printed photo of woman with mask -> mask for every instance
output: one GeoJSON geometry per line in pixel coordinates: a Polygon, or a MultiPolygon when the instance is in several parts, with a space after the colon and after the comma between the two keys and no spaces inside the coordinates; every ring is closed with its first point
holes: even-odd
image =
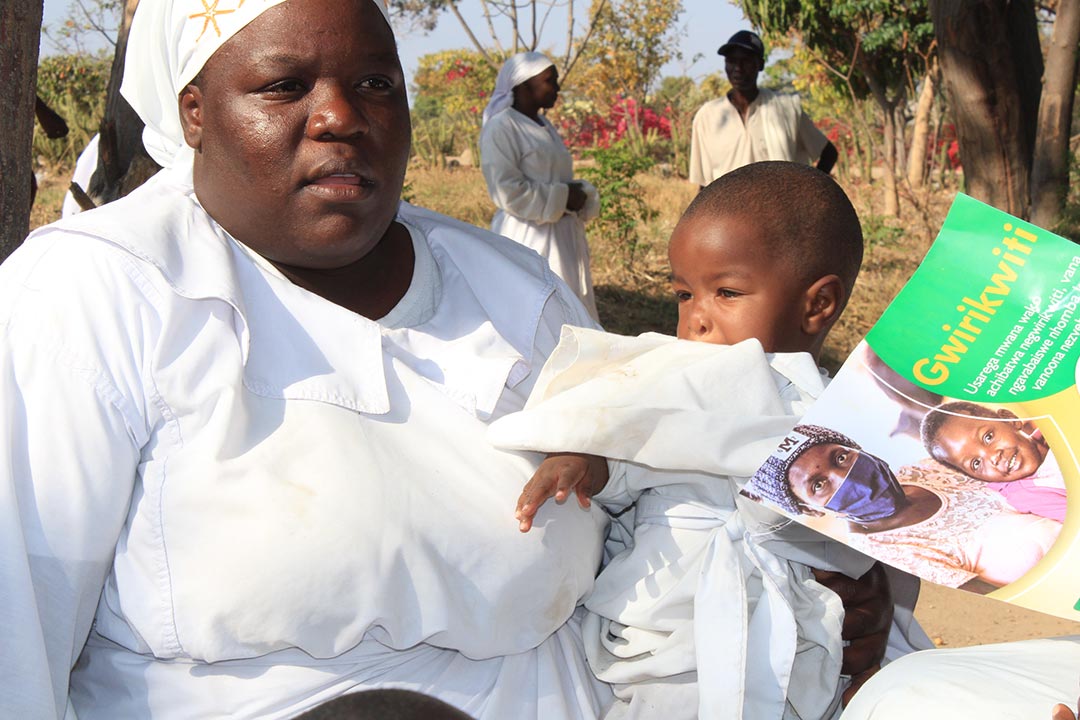
{"type": "Polygon", "coordinates": [[[789,514],[821,519],[821,525],[811,519],[806,523],[849,544],[871,556],[936,583],[984,593],[1018,580],[1044,556],[1059,534],[1062,524],[1040,516],[1016,512],[1002,497],[969,478],[932,462],[904,465],[894,472],[887,462],[862,449],[852,438],[835,430],[817,425],[798,425],[753,477],[746,490],[789,514]]]}

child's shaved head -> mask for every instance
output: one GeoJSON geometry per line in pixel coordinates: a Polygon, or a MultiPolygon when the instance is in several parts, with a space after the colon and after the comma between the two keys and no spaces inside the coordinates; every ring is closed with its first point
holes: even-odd
{"type": "Polygon", "coordinates": [[[715,180],[698,194],[683,214],[683,221],[704,213],[714,217],[735,215],[752,221],[762,229],[761,236],[767,238],[777,258],[787,262],[800,281],[811,281],[829,274],[840,276],[849,298],[860,268],[863,254],[863,237],[858,217],[847,195],[829,175],[810,166],[791,162],[771,161],[751,164],[737,169],[715,180]]]}

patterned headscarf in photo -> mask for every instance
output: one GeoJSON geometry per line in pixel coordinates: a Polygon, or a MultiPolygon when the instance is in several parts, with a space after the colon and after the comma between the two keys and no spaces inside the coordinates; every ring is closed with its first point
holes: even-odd
{"type": "Polygon", "coordinates": [[[522,52],[508,59],[498,73],[494,90],[488,103],[483,112],[482,120],[484,125],[495,115],[513,104],[513,89],[520,84],[541,73],[555,64],[543,54],[538,52],[522,52]]]}
{"type": "Polygon", "coordinates": [[[857,443],[846,435],[831,429],[815,425],[798,425],[788,434],[778,450],[771,455],[751,479],[750,490],[791,514],[802,514],[801,502],[792,493],[788,480],[788,472],[796,460],[805,452],[814,446],[830,443],[840,445],[857,450],[861,449],[857,443]]]}
{"type": "MultiPolygon", "coordinates": [[[[168,168],[192,161],[193,153],[184,141],[178,108],[178,97],[182,89],[196,77],[210,57],[234,35],[265,11],[286,0],[145,0],[138,5],[129,31],[121,93],[145,124],[143,142],[150,156],[161,166],[168,168]]],[[[384,0],[369,0],[377,6],[390,23],[384,0]]]]}

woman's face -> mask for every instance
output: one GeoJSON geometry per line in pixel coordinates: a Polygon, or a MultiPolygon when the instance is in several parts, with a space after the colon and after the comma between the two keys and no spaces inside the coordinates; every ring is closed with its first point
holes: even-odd
{"type": "Polygon", "coordinates": [[[859,455],[859,451],[834,443],[822,443],[805,450],[789,469],[788,478],[792,492],[799,501],[814,508],[823,508],[831,499],[848,474],[859,455]]]}
{"type": "Polygon", "coordinates": [[[194,83],[180,94],[180,109],[187,142],[196,150],[194,180],[197,197],[209,214],[236,238],[277,264],[299,268],[328,269],[343,267],[364,257],[379,242],[395,216],[410,150],[410,121],[404,79],[391,29],[371,0],[289,0],[264,12],[227,42],[211,57],[194,83]]]}
{"type": "Polygon", "coordinates": [[[536,107],[542,109],[549,109],[555,106],[560,89],[557,70],[553,65],[545,70],[522,83],[517,90],[531,98],[536,107]]]}

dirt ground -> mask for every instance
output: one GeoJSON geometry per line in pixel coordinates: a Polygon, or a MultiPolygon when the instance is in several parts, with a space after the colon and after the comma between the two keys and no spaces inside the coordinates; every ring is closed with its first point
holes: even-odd
{"type": "Polygon", "coordinates": [[[1075,634],[1080,634],[1080,623],[1050,616],[976,594],[923,583],[916,611],[916,618],[938,646],[956,647],[987,643],[1075,634]]]}

